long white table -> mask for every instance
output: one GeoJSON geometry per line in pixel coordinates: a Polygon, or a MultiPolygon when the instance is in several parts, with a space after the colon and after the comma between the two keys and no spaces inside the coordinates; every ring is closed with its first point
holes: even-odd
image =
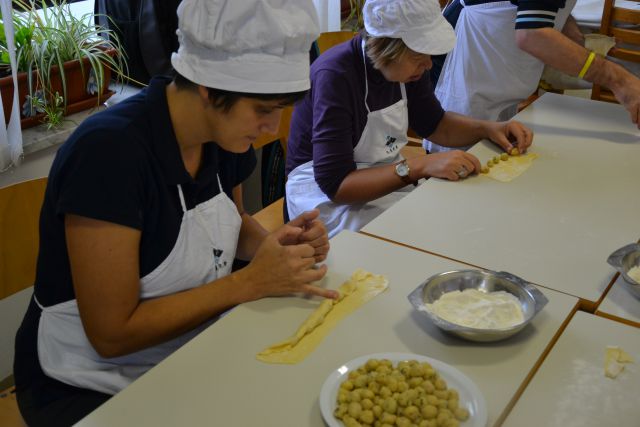
{"type": "Polygon", "coordinates": [[[572,319],[507,418],[504,427],[574,427],[597,426],[634,427],[640,425],[640,407],[637,400],[640,395],[640,329],[601,317],[578,311],[572,319]],[[635,359],[635,363],[626,364],[624,371],[615,379],[604,376],[604,363],[605,349],[608,345],[619,346],[635,359]]]}
{"type": "MultiPolygon", "coordinates": [[[[540,156],[525,173],[509,183],[502,183],[483,176],[474,176],[459,182],[430,179],[363,228],[365,232],[485,268],[509,271],[537,284],[573,295],[594,303],[598,301],[616,273],[606,262],[610,252],[640,237],[638,183],[640,179],[640,132],[629,120],[627,112],[619,105],[547,93],[518,115],[517,119],[530,126],[535,132],[534,144],[530,150],[540,156]]],[[[483,163],[498,152],[498,148],[485,141],[470,149],[483,163]]]]}
{"type": "Polygon", "coordinates": [[[486,344],[473,343],[444,334],[419,313],[415,313],[406,296],[429,276],[444,271],[465,267],[449,260],[352,232],[342,232],[332,240],[328,263],[330,272],[324,283],[335,289],[358,267],[388,277],[390,288],[343,320],[307,359],[296,365],[271,365],[257,361],[254,356],[265,347],[288,337],[318,305],[319,300],[294,297],[264,299],[239,306],[197,337],[79,423],[83,426],[198,426],[209,425],[232,426],[324,426],[317,401],[322,384],[332,371],[353,358],[377,352],[405,352],[421,354],[443,361],[459,369],[477,384],[487,401],[490,426],[500,416],[565,321],[570,317],[578,302],[574,296],[543,289],[550,302],[527,328],[506,341],[486,344]]]}

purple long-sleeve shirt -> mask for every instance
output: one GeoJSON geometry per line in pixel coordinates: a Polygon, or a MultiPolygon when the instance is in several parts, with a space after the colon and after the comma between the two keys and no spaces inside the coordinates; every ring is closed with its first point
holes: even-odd
{"type": "MultiPolygon", "coordinates": [[[[293,113],[288,141],[286,168],[287,175],[298,166],[312,160],[315,180],[324,193],[333,198],[344,178],[356,168],[353,149],[357,144],[367,123],[367,110],[364,102],[365,90],[365,75],[361,45],[362,38],[358,35],[351,40],[327,50],[311,66],[311,89],[303,100],[296,105],[293,113]]],[[[434,94],[428,73],[424,73],[420,80],[406,84],[410,126],[420,137],[428,137],[435,129],[445,113],[434,94]]],[[[387,81],[368,59],[366,73],[369,86],[367,102],[371,111],[383,109],[401,100],[400,83],[387,81]]]]}

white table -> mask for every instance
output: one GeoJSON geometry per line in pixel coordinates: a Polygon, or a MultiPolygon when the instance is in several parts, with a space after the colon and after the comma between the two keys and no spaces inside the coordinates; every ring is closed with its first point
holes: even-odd
{"type": "MultiPolygon", "coordinates": [[[[640,181],[640,131],[631,123],[625,110],[619,105],[547,93],[516,117],[536,131],[532,150],[540,156],[526,172],[510,183],[502,183],[483,176],[474,176],[459,182],[430,179],[363,228],[365,232],[493,270],[506,270],[532,282],[594,302],[598,301],[616,273],[606,262],[608,255],[614,250],[638,238],[640,234],[638,219],[640,200],[637,196],[637,186],[640,181]]],[[[483,163],[498,152],[498,148],[485,141],[470,149],[483,163]]]]}
{"type": "Polygon", "coordinates": [[[339,286],[358,267],[388,276],[390,288],[346,318],[307,359],[296,365],[271,365],[257,361],[254,355],[267,346],[288,337],[317,306],[319,301],[292,297],[265,299],[240,306],[80,422],[80,426],[106,426],[129,425],[143,426],[208,425],[233,426],[324,426],[318,404],[319,391],[328,374],[343,363],[356,357],[377,352],[408,352],[426,355],[453,365],[471,378],[481,389],[487,401],[490,425],[497,419],[563,323],[577,305],[577,298],[545,289],[549,303],[527,328],[509,340],[488,344],[471,343],[442,333],[425,317],[414,311],[406,296],[425,279],[433,274],[462,266],[448,260],[352,232],[343,232],[334,238],[328,262],[330,273],[325,283],[332,288],[339,286]]]}
{"type": "Polygon", "coordinates": [[[596,314],[604,316],[617,318],[624,322],[640,327],[640,299],[629,291],[628,286],[620,275],[598,307],[596,314]]]}
{"type": "Polygon", "coordinates": [[[577,312],[506,419],[503,427],[600,427],[605,426],[634,427],[640,424],[640,406],[637,401],[640,394],[640,329],[608,319],[582,312],[577,312]],[[609,345],[619,346],[635,359],[635,364],[627,364],[623,372],[614,380],[604,376],[604,362],[605,348],[609,345]]]}

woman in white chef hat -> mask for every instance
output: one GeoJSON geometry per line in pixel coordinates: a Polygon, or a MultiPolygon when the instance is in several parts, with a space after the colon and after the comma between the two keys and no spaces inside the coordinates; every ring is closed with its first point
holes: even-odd
{"type": "Polygon", "coordinates": [[[338,293],[310,284],[324,277],[326,267],[314,268],[316,262],[324,260],[329,249],[326,231],[315,211],[305,213],[269,236],[247,213],[239,212],[230,197],[257,163],[251,144],[262,132],[276,133],[282,108],[301,98],[309,87],[308,50],[318,34],[317,16],[311,0],[234,0],[222,1],[184,0],[178,8],[180,48],[171,58],[178,75],[174,79],[156,78],[141,93],[86,120],[59,150],[51,170],[41,216],[40,247],[34,295],[17,336],[14,373],[19,407],[29,426],[71,425],[101,404],[212,323],[221,313],[240,303],[268,296],[301,292],[335,299],[338,293]],[[243,269],[230,273],[234,257],[252,261],[243,269]]]}
{"type": "Polygon", "coordinates": [[[431,67],[431,55],[447,53],[455,46],[455,32],[442,16],[437,0],[367,0],[363,12],[366,31],[347,42],[333,48],[321,55],[311,66],[311,88],[304,100],[295,106],[288,140],[286,199],[290,218],[312,208],[319,208],[330,236],[343,229],[358,230],[406,194],[420,178],[431,177],[458,180],[480,171],[480,164],[475,156],[459,150],[404,160],[399,151],[407,142],[407,131],[409,127],[422,136],[449,147],[467,146],[483,138],[491,139],[504,150],[511,150],[513,141],[523,153],[532,142],[532,132],[518,122],[501,123],[477,120],[443,110],[433,92],[428,71],[431,67]]]}

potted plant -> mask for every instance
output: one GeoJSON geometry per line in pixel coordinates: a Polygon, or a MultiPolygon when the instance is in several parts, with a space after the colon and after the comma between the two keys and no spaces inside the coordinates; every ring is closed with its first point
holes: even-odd
{"type": "MultiPolygon", "coordinates": [[[[112,70],[119,77],[125,74],[126,64],[123,59],[121,46],[116,36],[111,30],[95,25],[94,13],[78,17],[72,15],[65,0],[38,0],[13,0],[15,9],[12,18],[14,24],[20,107],[23,129],[46,121],[51,128],[61,121],[63,114],[70,114],[99,105],[114,93],[108,89],[112,70]],[[37,11],[36,5],[42,9],[37,11]]],[[[13,97],[13,83],[4,29],[0,27],[0,84],[6,121],[8,121],[13,97]]]]}
{"type": "Polygon", "coordinates": [[[362,11],[366,0],[341,0],[341,23],[342,29],[356,32],[364,28],[363,16],[362,11]]]}

